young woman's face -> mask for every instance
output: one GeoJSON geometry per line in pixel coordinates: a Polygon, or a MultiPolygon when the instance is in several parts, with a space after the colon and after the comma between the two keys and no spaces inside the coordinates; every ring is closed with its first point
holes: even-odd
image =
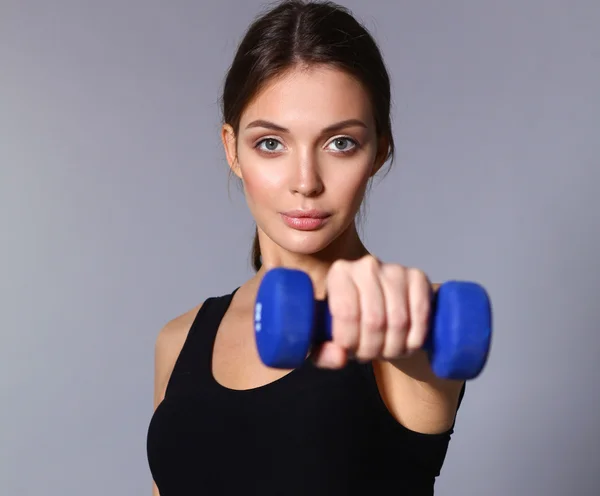
{"type": "Polygon", "coordinates": [[[326,248],[352,226],[370,177],[376,172],[378,146],[372,109],[368,95],[359,83],[342,71],[326,67],[296,68],[267,85],[248,106],[242,116],[236,142],[230,129],[225,125],[223,136],[228,160],[233,170],[242,181],[248,205],[259,229],[273,242],[291,253],[314,254],[326,248]]]}

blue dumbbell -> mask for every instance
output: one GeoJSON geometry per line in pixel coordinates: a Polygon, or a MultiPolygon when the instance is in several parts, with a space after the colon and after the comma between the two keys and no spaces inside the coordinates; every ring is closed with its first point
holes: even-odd
{"type": "MultiPolygon", "coordinates": [[[[312,281],[306,273],[295,269],[277,268],[266,272],[259,288],[255,304],[254,327],[258,351],[263,364],[275,368],[290,369],[299,367],[305,360],[312,346],[331,340],[331,317],[326,300],[315,300],[312,281]]],[[[424,349],[428,351],[431,366],[435,374],[442,378],[462,380],[472,379],[480,374],[487,360],[491,341],[492,325],[491,305],[486,290],[474,282],[450,281],[441,285],[435,293],[433,299],[431,328],[424,349]]]]}

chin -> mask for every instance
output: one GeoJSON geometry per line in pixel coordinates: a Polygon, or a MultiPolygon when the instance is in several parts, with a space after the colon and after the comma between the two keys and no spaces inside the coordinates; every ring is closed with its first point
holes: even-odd
{"type": "Polygon", "coordinates": [[[279,232],[269,237],[278,245],[285,250],[292,253],[303,255],[312,255],[325,249],[335,238],[330,229],[322,229],[310,231],[299,231],[292,229],[285,229],[284,232],[279,232]]]}
{"type": "Polygon", "coordinates": [[[307,240],[303,242],[294,243],[289,241],[280,245],[281,247],[290,252],[300,255],[308,255],[306,256],[314,255],[326,249],[332,242],[328,240],[307,240]]]}

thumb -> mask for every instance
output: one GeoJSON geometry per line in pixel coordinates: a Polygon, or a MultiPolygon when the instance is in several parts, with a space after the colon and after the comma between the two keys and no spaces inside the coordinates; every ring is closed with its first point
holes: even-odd
{"type": "Polygon", "coordinates": [[[311,357],[316,366],[321,368],[336,369],[344,368],[348,360],[348,356],[346,350],[333,342],[329,341],[317,346],[312,352],[311,357]]]}

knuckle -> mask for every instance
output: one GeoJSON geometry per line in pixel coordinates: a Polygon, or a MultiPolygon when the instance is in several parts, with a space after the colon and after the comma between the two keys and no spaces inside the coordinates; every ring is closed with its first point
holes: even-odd
{"type": "Polygon", "coordinates": [[[382,331],[385,326],[385,317],[382,313],[374,312],[369,312],[363,316],[362,323],[363,328],[368,332],[375,332],[382,331]]]}
{"type": "Polygon", "coordinates": [[[331,309],[330,309],[332,316],[342,322],[347,323],[358,323],[360,318],[358,310],[356,306],[349,303],[345,301],[338,301],[331,304],[331,309]]]}
{"type": "Polygon", "coordinates": [[[334,334],[335,340],[338,345],[347,350],[355,350],[358,346],[358,338],[356,334],[346,327],[342,327],[338,326],[334,334]]]}
{"type": "Polygon", "coordinates": [[[406,270],[403,266],[396,264],[386,264],[383,269],[386,278],[393,281],[400,281],[405,279],[406,275],[406,270]]]}
{"type": "Polygon", "coordinates": [[[430,312],[430,302],[426,298],[422,298],[417,302],[415,304],[415,314],[413,318],[415,321],[422,325],[427,324],[429,320],[430,312]]]}
{"type": "Polygon", "coordinates": [[[339,260],[334,261],[331,266],[328,272],[329,276],[331,277],[335,277],[340,275],[347,271],[348,267],[348,263],[347,261],[342,259],[337,259],[339,260]]]}
{"type": "Polygon", "coordinates": [[[406,346],[404,340],[396,338],[397,339],[392,339],[387,342],[382,355],[384,358],[389,359],[396,358],[404,354],[406,350],[406,346]]]}
{"type": "Polygon", "coordinates": [[[372,359],[374,357],[371,357],[368,353],[364,352],[359,352],[357,351],[355,358],[358,362],[363,363],[365,363],[372,359]]]}
{"type": "Polygon", "coordinates": [[[347,267],[347,266],[349,262],[345,259],[338,259],[334,261],[331,266],[331,269],[338,269],[342,268],[347,267]]]}
{"type": "Polygon", "coordinates": [[[395,346],[386,348],[382,354],[383,359],[393,359],[398,357],[404,354],[404,348],[400,345],[393,345],[395,346]]]}
{"type": "Polygon", "coordinates": [[[411,277],[415,277],[413,278],[418,279],[426,280],[427,278],[425,272],[420,269],[413,267],[411,267],[407,269],[407,270],[411,277]]]}
{"type": "Polygon", "coordinates": [[[378,343],[371,343],[367,344],[362,342],[357,350],[356,355],[357,359],[364,361],[372,360],[381,354],[380,352],[381,346],[378,346],[378,343]]]}
{"type": "Polygon", "coordinates": [[[403,311],[399,310],[390,315],[388,319],[388,328],[389,332],[400,333],[404,333],[407,331],[409,320],[407,313],[403,311]]]}
{"type": "Polygon", "coordinates": [[[415,351],[419,349],[424,345],[425,339],[425,335],[422,333],[415,333],[411,334],[407,342],[406,347],[407,350],[415,351]]]}
{"type": "Polygon", "coordinates": [[[360,261],[360,265],[364,268],[370,272],[378,272],[381,264],[377,258],[371,255],[365,255],[360,261]]]}
{"type": "Polygon", "coordinates": [[[430,290],[431,286],[429,278],[426,273],[419,269],[413,268],[409,270],[408,276],[410,280],[421,288],[430,290]]]}

